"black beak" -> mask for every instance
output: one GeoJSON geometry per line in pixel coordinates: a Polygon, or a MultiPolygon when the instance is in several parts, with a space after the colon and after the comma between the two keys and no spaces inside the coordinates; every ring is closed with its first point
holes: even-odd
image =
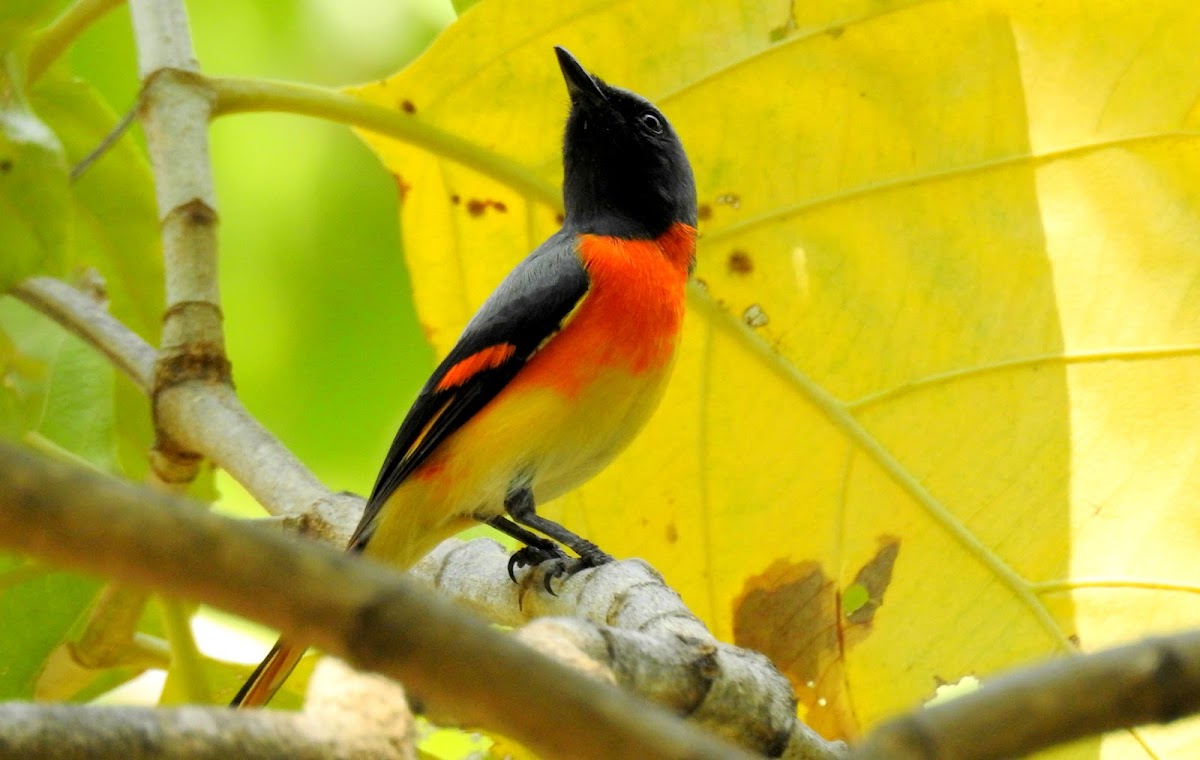
{"type": "Polygon", "coordinates": [[[555,46],[555,50],[569,93],[572,103],[598,105],[606,101],[606,97],[596,81],[566,49],[560,46],[555,46]]]}

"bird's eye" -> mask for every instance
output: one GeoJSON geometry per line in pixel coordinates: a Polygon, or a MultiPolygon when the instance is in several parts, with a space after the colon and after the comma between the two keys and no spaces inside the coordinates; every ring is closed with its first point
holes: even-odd
{"type": "Polygon", "coordinates": [[[663,126],[661,121],[655,114],[647,112],[640,116],[640,122],[642,127],[652,134],[659,135],[663,133],[663,126]]]}

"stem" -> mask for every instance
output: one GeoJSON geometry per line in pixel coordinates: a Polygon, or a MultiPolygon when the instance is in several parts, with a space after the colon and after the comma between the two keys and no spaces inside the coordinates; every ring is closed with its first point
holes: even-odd
{"type": "Polygon", "coordinates": [[[213,699],[201,662],[202,656],[196,644],[190,624],[188,611],[178,599],[161,596],[157,600],[162,620],[171,652],[171,666],[161,704],[195,703],[200,704],[212,703],[213,699]],[[173,679],[177,685],[176,689],[171,687],[173,679]]]}
{"type": "Polygon", "coordinates": [[[342,92],[324,88],[276,81],[233,78],[213,78],[208,80],[217,99],[213,109],[214,116],[254,111],[279,111],[306,115],[346,124],[381,134],[423,148],[506,184],[526,196],[556,208],[561,208],[561,196],[553,186],[535,173],[506,157],[490,151],[410,115],[378,106],[342,92]]]}
{"type": "Polygon", "coordinates": [[[230,364],[226,356],[217,273],[217,216],[207,133],[213,98],[193,53],[186,10],[182,0],[131,0],[130,6],[138,52],[139,70],[143,83],[140,113],[154,174],[163,248],[166,306],[151,395],[157,438],[150,462],[155,475],[165,484],[189,483],[198,473],[201,453],[178,443],[179,429],[163,422],[160,408],[166,397],[194,386],[231,388],[230,364]]]}
{"type": "Polygon", "coordinates": [[[166,287],[166,307],[159,367],[171,359],[171,353],[188,354],[193,364],[198,356],[208,360],[225,356],[217,276],[216,208],[209,154],[207,125],[213,100],[193,54],[186,10],[181,0],[131,0],[130,6],[138,50],[139,70],[143,80],[142,123],[152,164],[161,223],[166,287]]]}
{"type": "Polygon", "coordinates": [[[190,760],[274,760],[281,758],[344,760],[367,757],[377,760],[409,760],[413,756],[410,748],[409,723],[389,720],[390,712],[377,710],[296,713],[271,710],[234,710],[192,706],[168,708],[5,702],[0,704],[0,733],[4,738],[4,756],[24,760],[60,760],[64,758],[111,758],[186,757],[190,760]],[[359,731],[348,738],[344,727],[348,724],[359,731]]]}
{"type": "Polygon", "coordinates": [[[34,39],[28,63],[26,79],[30,84],[37,80],[86,28],[110,10],[121,4],[124,0],[78,0],[46,27],[39,32],[34,39]]]}
{"type": "Polygon", "coordinates": [[[56,322],[101,352],[114,366],[125,374],[144,392],[149,392],[152,384],[155,356],[153,348],[96,302],[74,287],[54,278],[39,276],[27,279],[12,290],[11,294],[56,322]]]}
{"type": "Polygon", "coordinates": [[[937,705],[918,709],[878,726],[851,755],[852,760],[996,759],[1027,756],[1037,751],[1089,736],[1148,723],[1166,723],[1200,710],[1200,630],[1167,636],[1087,655],[1054,659],[986,680],[982,689],[937,705]]]}

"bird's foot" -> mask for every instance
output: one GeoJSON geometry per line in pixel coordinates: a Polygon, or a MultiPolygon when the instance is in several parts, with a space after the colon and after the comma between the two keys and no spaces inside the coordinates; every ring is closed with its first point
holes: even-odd
{"type": "Polygon", "coordinates": [[[508,573],[513,582],[516,583],[515,570],[518,568],[538,566],[545,562],[570,560],[556,543],[547,539],[540,539],[536,542],[530,542],[510,556],[507,567],[508,573]]]}
{"type": "Polygon", "coordinates": [[[515,569],[526,567],[540,567],[543,571],[543,586],[552,595],[556,595],[551,584],[556,578],[568,578],[582,570],[611,562],[614,558],[589,542],[584,542],[577,548],[580,554],[578,558],[568,557],[555,542],[544,539],[535,543],[531,542],[511,555],[507,567],[510,578],[516,583],[515,569]]]}
{"type": "Polygon", "coordinates": [[[543,584],[547,592],[556,596],[551,584],[553,580],[561,577],[568,578],[580,571],[588,568],[600,566],[614,561],[613,557],[604,552],[590,542],[584,542],[577,549],[580,554],[579,558],[560,557],[548,560],[538,566],[544,569],[543,584]]]}

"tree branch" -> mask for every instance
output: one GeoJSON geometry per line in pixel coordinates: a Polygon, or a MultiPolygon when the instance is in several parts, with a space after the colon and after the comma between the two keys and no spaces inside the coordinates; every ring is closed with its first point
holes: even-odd
{"type": "Polygon", "coordinates": [[[990,679],[977,691],[925,709],[919,709],[878,727],[852,756],[853,760],[995,760],[1021,756],[1077,739],[1148,723],[1166,723],[1200,711],[1200,630],[1153,639],[1097,653],[1056,659],[990,679]]]}
{"type": "Polygon", "coordinates": [[[253,111],[275,111],[295,113],[342,123],[385,135],[424,148],[497,180],[529,197],[561,210],[561,196],[558,189],[522,165],[411,115],[378,106],[342,92],[326,88],[286,82],[232,78],[210,78],[209,84],[217,99],[212,110],[214,116],[253,111]]]}
{"type": "Polygon", "coordinates": [[[38,33],[34,40],[30,53],[26,75],[27,82],[31,83],[37,80],[86,28],[110,10],[121,4],[122,0],[79,0],[66,9],[52,22],[38,33]]]}
{"type": "Polygon", "coordinates": [[[403,729],[410,727],[405,723],[381,723],[356,734],[345,731],[342,723],[328,720],[328,713],[288,713],[273,711],[238,711],[197,707],[150,708],[11,703],[0,703],[0,729],[4,756],[29,760],[58,760],[65,757],[102,759],[157,758],[188,758],[192,760],[272,760],[283,757],[295,760],[411,760],[412,753],[403,749],[411,740],[403,729]]]}
{"type": "MultiPolygon", "coordinates": [[[[157,411],[160,426],[172,431],[172,439],[180,446],[209,458],[247,489],[270,513],[296,519],[305,532],[322,537],[335,545],[344,546],[363,508],[363,500],[355,495],[331,493],[273,436],[250,415],[228,385],[195,383],[177,387],[160,398],[157,411]]],[[[86,294],[52,277],[31,277],[12,290],[12,294],[58,323],[101,352],[142,390],[151,393],[154,380],[155,350],[86,294]]]]}
{"type": "Polygon", "coordinates": [[[186,10],[181,0],[131,0],[130,6],[138,52],[139,72],[143,82],[139,113],[154,173],[164,258],[166,309],[151,398],[155,416],[157,439],[151,463],[156,475],[165,483],[187,483],[195,477],[201,456],[178,441],[180,432],[161,418],[159,407],[167,395],[191,385],[232,387],[231,370],[225,351],[217,272],[217,219],[208,146],[208,122],[215,97],[201,75],[192,50],[186,10]]]}
{"type": "Polygon", "coordinates": [[[400,680],[434,709],[513,737],[545,755],[585,758],[734,758],[750,756],[684,724],[660,709],[555,663],[423,589],[413,581],[366,560],[313,542],[300,542],[270,530],[238,524],[205,511],[186,500],[119,481],[65,463],[50,461],[5,443],[0,444],[0,545],[81,570],[105,575],[130,584],[158,588],[280,628],[356,665],[400,680]]]}
{"type": "Polygon", "coordinates": [[[517,634],[541,652],[570,652],[570,662],[587,670],[602,672],[608,680],[647,698],[744,747],[768,756],[800,760],[832,759],[846,751],[842,742],[827,742],[797,719],[792,686],[764,655],[719,642],[653,568],[638,559],[614,563],[562,584],[557,597],[542,593],[540,572],[527,573],[517,585],[507,577],[507,550],[486,538],[468,542],[452,539],[441,544],[412,569],[411,574],[475,612],[504,625],[517,626],[540,617],[517,634]]]}
{"type": "Polygon", "coordinates": [[[155,353],[153,348],[113,316],[98,302],[72,286],[50,277],[39,276],[27,279],[10,291],[13,295],[56,322],[95,348],[145,392],[149,392],[152,384],[155,353]]]}

